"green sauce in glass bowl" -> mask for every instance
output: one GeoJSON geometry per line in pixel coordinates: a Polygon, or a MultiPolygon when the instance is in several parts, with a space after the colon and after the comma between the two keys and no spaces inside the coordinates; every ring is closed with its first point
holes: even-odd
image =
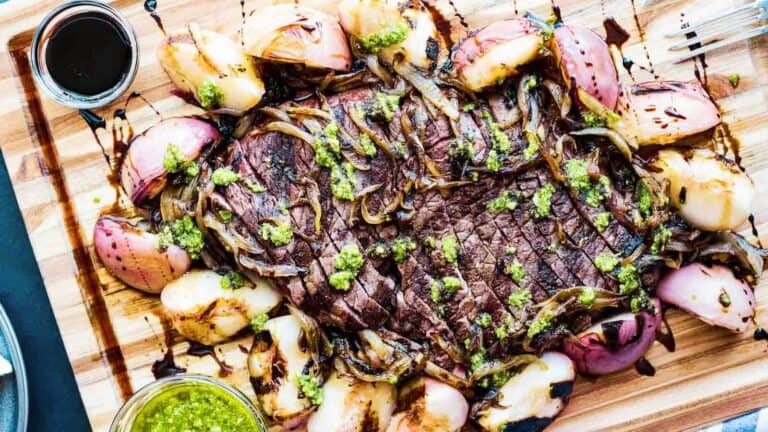
{"type": "Polygon", "coordinates": [[[209,377],[194,375],[180,375],[155,381],[140,390],[123,406],[113,422],[110,432],[263,432],[267,430],[263,417],[246,396],[227,384],[209,377]]]}

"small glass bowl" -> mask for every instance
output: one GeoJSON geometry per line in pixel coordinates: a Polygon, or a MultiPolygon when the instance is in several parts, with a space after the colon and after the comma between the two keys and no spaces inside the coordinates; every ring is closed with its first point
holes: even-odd
{"type": "Polygon", "coordinates": [[[135,78],[139,64],[139,51],[137,38],[131,25],[124,16],[111,6],[98,0],[73,0],[64,3],[50,11],[43,19],[37,28],[32,41],[30,56],[33,75],[38,83],[54,100],[63,105],[77,109],[91,109],[107,105],[121,96],[129,87],[135,78]],[[110,17],[120,28],[128,39],[130,45],[131,55],[130,66],[120,82],[110,89],[95,95],[85,95],[70,91],[57,84],[50,75],[46,63],[46,48],[53,33],[59,26],[73,16],[89,12],[95,12],[102,13],[110,17]]]}
{"type": "Polygon", "coordinates": [[[147,404],[155,398],[174,388],[188,386],[210,386],[222,391],[241,403],[244,408],[251,414],[254,421],[260,429],[252,432],[267,432],[267,425],[261,413],[243,393],[226,383],[207,376],[191,374],[187,375],[179,375],[163,378],[153,382],[139,389],[121,408],[113,420],[109,432],[131,432],[134,422],[147,404]]]}

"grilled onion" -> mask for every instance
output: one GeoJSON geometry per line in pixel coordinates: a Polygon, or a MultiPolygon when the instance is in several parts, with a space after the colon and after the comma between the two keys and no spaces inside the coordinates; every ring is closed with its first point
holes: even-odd
{"type": "Polygon", "coordinates": [[[262,8],[247,19],[243,27],[242,38],[247,53],[267,61],[303,64],[310,67],[347,71],[351,65],[351,57],[346,37],[336,18],[323,12],[303,6],[291,4],[278,4],[262,8]]]}
{"type": "Polygon", "coordinates": [[[720,265],[706,266],[700,263],[693,263],[672,272],[661,281],[657,289],[657,294],[664,302],[669,303],[687,311],[708,324],[726,328],[735,332],[744,332],[750,327],[751,321],[755,315],[755,298],[751,287],[744,282],[736,278],[731,270],[720,265]]]}
{"type": "Polygon", "coordinates": [[[143,231],[137,222],[120,218],[108,216],[102,216],[96,223],[93,236],[94,249],[107,270],[111,274],[130,286],[152,294],[159,294],[165,285],[183,275],[189,268],[191,264],[190,258],[184,250],[174,245],[170,245],[167,249],[163,250],[158,249],[159,239],[157,235],[143,231]]]}

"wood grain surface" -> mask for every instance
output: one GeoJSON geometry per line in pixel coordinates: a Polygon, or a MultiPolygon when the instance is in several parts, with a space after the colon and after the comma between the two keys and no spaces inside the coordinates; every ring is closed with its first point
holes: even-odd
{"type": "MultiPolygon", "coordinates": [[[[187,344],[161,320],[158,299],[125,287],[104,271],[90,247],[92,228],[101,209],[115,200],[115,192],[105,179],[109,170],[92,135],[76,111],[55,104],[32,82],[27,61],[32,34],[43,15],[60,1],[16,0],[0,5],[0,143],[25,222],[93,429],[106,430],[115,412],[130,393],[153,380],[149,367],[164,354],[167,333],[180,364],[193,372],[216,374],[218,369],[213,359],[184,356],[187,344]]],[[[667,314],[677,340],[677,351],[670,353],[656,343],[647,357],[658,371],[655,377],[641,377],[632,370],[593,380],[579,379],[571,403],[550,431],[669,431],[688,430],[761,406],[768,405],[768,346],[745,335],[733,335],[710,327],[684,313],[667,314]]],[[[707,57],[710,79],[718,80],[736,71],[743,77],[739,87],[718,99],[726,120],[743,145],[744,163],[757,184],[756,219],[759,230],[768,232],[768,159],[765,142],[768,131],[765,88],[768,77],[768,52],[765,39],[757,39],[714,52],[707,57]]],[[[745,1],[711,0],[698,1],[660,0],[636,13],[656,72],[664,79],[693,80],[693,63],[673,65],[662,33],[679,27],[682,21],[721,14],[745,1]]],[[[120,0],[112,2],[134,25],[141,49],[141,68],[131,90],[139,91],[166,117],[198,111],[170,94],[171,85],[153,55],[162,35],[139,0],[120,0]]],[[[158,9],[168,30],[194,21],[209,29],[235,35],[240,26],[241,12],[238,0],[160,0],[158,9]]],[[[630,0],[563,0],[559,2],[566,22],[590,27],[602,34],[602,14],[614,16],[633,35],[624,53],[641,64],[647,64],[630,0]]],[[[473,27],[514,14],[515,2],[519,13],[529,10],[547,17],[550,7],[549,1],[456,0],[457,5],[473,27]]],[[[222,358],[238,371],[225,379],[252,395],[244,367],[245,356],[237,345],[251,346],[249,337],[217,347],[222,358]]],[[[137,132],[160,120],[152,109],[138,100],[131,100],[126,114],[137,132]]],[[[757,289],[759,325],[768,326],[768,278],[757,289]]],[[[113,111],[124,106],[126,97],[96,113],[111,120],[113,111]]],[[[271,2],[264,0],[247,0],[245,8],[249,12],[271,2]]],[[[311,0],[306,3],[323,8],[334,8],[333,0],[311,0]]],[[[653,78],[642,71],[635,76],[641,81],[653,78]]],[[[109,135],[101,130],[105,143],[112,143],[109,135]]]]}

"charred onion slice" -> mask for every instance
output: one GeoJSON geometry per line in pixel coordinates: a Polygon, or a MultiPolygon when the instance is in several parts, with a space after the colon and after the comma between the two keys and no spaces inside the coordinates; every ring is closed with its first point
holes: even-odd
{"type": "Polygon", "coordinates": [[[351,57],[346,36],[336,18],[323,12],[303,6],[297,6],[293,4],[280,4],[262,8],[247,19],[243,27],[242,36],[246,52],[254,56],[268,61],[303,64],[310,67],[347,71],[351,65],[351,57]]]}

